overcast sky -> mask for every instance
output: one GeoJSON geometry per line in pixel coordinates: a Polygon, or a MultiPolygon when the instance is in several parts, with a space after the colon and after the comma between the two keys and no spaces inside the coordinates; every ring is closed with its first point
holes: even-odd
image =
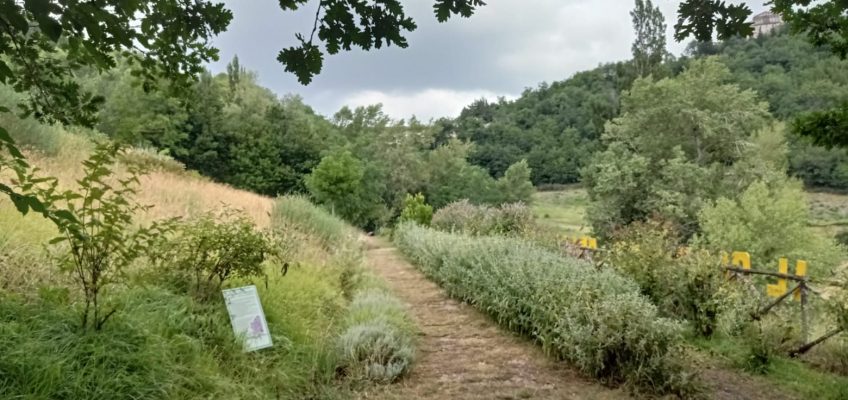
{"type": "MultiPolygon", "coordinates": [[[[331,115],[343,105],[353,106],[383,103],[385,111],[394,118],[407,118],[413,115],[423,119],[457,115],[465,105],[478,98],[517,97],[525,88],[537,86],[540,82],[562,80],[579,71],[592,68],[600,64],[629,58],[633,34],[629,12],[633,5],[633,0],[492,0],[469,19],[455,18],[444,24],[437,23],[432,12],[433,0],[410,0],[404,2],[407,13],[415,19],[419,29],[407,35],[409,46],[406,50],[394,47],[367,52],[356,50],[325,57],[324,70],[309,86],[303,86],[276,61],[278,50],[295,44],[294,33],[311,31],[317,0],[313,0],[297,12],[283,12],[276,0],[223,0],[235,15],[227,32],[216,38],[214,44],[221,50],[221,60],[209,66],[215,72],[224,72],[226,64],[237,54],[242,65],[258,73],[260,83],[282,96],[289,93],[301,95],[308,104],[324,115],[331,115]]],[[[666,16],[669,51],[681,54],[686,43],[676,43],[671,36],[679,0],[654,0],[666,16]]],[[[748,2],[754,12],[763,11],[761,0],[748,2]]]]}

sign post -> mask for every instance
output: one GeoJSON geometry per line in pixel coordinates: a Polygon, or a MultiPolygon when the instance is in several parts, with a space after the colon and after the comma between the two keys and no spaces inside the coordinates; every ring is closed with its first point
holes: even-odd
{"type": "Polygon", "coordinates": [[[234,334],[238,337],[244,338],[244,351],[249,352],[273,346],[272,340],[262,306],[255,285],[223,290],[223,295],[230,318],[234,334]]]}

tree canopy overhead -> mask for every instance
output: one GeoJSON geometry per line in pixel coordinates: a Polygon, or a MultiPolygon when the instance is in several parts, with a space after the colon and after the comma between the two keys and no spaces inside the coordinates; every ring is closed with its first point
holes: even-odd
{"type": "MultiPolygon", "coordinates": [[[[154,1],[100,0],[81,2],[74,0],[0,0],[0,82],[26,96],[19,104],[20,113],[43,121],[88,126],[94,125],[96,111],[102,99],[81,88],[75,77],[78,71],[87,68],[103,71],[112,69],[117,65],[115,55],[122,55],[135,65],[134,74],[141,76],[149,88],[158,78],[165,78],[176,87],[187,87],[203,70],[203,63],[217,58],[217,50],[209,44],[209,39],[224,30],[233,16],[223,5],[201,0],[158,0],[154,1]]],[[[20,212],[36,211],[60,224],[72,219],[67,210],[52,210],[31,191],[36,184],[50,181],[34,177],[29,165],[5,128],[0,127],[0,171],[11,170],[17,175],[17,189],[0,183],[0,192],[8,195],[20,212]]],[[[8,107],[0,107],[0,113],[12,112],[8,107]]]]}
{"type": "MultiPolygon", "coordinates": [[[[299,45],[286,48],[280,51],[277,59],[284,65],[286,71],[294,73],[303,85],[310,83],[314,76],[320,73],[323,65],[324,53],[335,54],[341,50],[350,51],[354,46],[366,50],[394,45],[405,48],[409,45],[404,34],[415,30],[417,26],[413,19],[406,15],[401,0],[318,0],[313,27],[308,36],[300,33],[296,34],[299,45]],[[317,42],[324,44],[324,51],[315,43],[317,34],[317,42]]],[[[453,14],[469,18],[478,7],[485,5],[483,0],[435,0],[433,8],[438,22],[446,22],[453,14]]],[[[279,0],[283,10],[295,10],[307,4],[310,0],[279,0]]]]}
{"type": "Polygon", "coordinates": [[[202,70],[202,63],[217,59],[217,50],[208,43],[211,38],[225,30],[233,16],[221,3],[215,4],[209,1],[168,0],[146,1],[102,0],[81,2],[70,0],[0,0],[0,81],[20,92],[29,93],[28,101],[20,106],[24,112],[49,121],[91,125],[99,99],[81,90],[74,78],[74,70],[83,67],[92,67],[102,71],[116,67],[115,54],[122,54],[138,65],[134,72],[150,84],[158,77],[164,77],[178,84],[192,81],[202,70]]]}

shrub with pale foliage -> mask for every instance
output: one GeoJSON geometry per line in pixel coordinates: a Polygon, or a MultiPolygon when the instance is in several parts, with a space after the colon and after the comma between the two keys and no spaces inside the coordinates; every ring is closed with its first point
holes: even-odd
{"type": "Polygon", "coordinates": [[[407,318],[405,308],[395,297],[381,290],[371,289],[357,294],[350,305],[346,322],[347,327],[338,339],[339,365],[348,376],[356,380],[366,380],[381,383],[391,383],[409,371],[413,361],[415,352],[412,337],[412,324],[407,318]]]}
{"type": "Polygon", "coordinates": [[[534,221],[532,212],[526,204],[520,202],[516,203],[505,204],[498,207],[471,204],[468,200],[461,200],[450,204],[438,210],[432,220],[432,226],[437,229],[448,232],[456,232],[474,235],[520,235],[533,229],[534,221]]]}
{"type": "Polygon", "coordinates": [[[652,392],[690,395],[694,387],[690,381],[691,376],[680,368],[673,356],[681,340],[681,327],[678,322],[658,316],[656,307],[640,294],[637,284],[610,269],[597,269],[589,263],[560,256],[519,239],[504,237],[478,237],[440,232],[410,224],[402,224],[395,232],[395,243],[423,272],[441,285],[453,296],[469,303],[486,312],[505,327],[533,338],[552,356],[572,362],[582,371],[609,383],[627,383],[652,392]]]}

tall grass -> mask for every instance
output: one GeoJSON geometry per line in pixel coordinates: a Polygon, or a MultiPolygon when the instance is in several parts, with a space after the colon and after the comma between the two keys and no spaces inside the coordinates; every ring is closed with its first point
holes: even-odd
{"type": "Polygon", "coordinates": [[[203,326],[204,320],[192,317],[187,299],[151,290],[121,296],[126,310],[101,332],[92,333],[79,330],[78,314],[74,308],[64,304],[59,296],[29,302],[9,295],[0,296],[0,398],[128,398],[146,399],[163,398],[202,398],[211,393],[229,393],[233,383],[220,374],[212,352],[203,352],[203,338],[197,336],[198,331],[214,336],[214,325],[203,326]]]}
{"type": "MultiPolygon", "coordinates": [[[[41,250],[40,243],[56,233],[45,227],[39,228],[41,219],[33,216],[22,218],[11,212],[0,214],[17,229],[0,232],[0,270],[3,274],[3,284],[0,288],[0,398],[53,399],[58,398],[161,399],[262,399],[343,398],[348,390],[346,382],[337,380],[337,338],[342,329],[348,302],[341,287],[346,266],[333,256],[312,258],[310,250],[302,252],[295,267],[282,277],[279,265],[267,265],[268,280],[238,281],[232,285],[257,284],[275,346],[255,353],[245,354],[233,336],[223,302],[218,299],[202,302],[157,280],[155,274],[142,265],[123,287],[116,287],[109,303],[118,305],[118,312],[102,332],[84,332],[79,329],[78,294],[69,291],[65,276],[52,266],[41,250]]],[[[298,248],[312,246],[306,241],[297,243],[298,248]]]]}
{"type": "MultiPolygon", "coordinates": [[[[202,302],[141,275],[127,282],[129,288],[114,290],[109,303],[118,305],[119,311],[101,332],[85,332],[79,329],[79,305],[64,284],[52,281],[52,276],[29,285],[41,288],[26,296],[0,289],[0,398],[26,398],[193,399],[223,398],[232,399],[287,399],[344,397],[348,384],[335,378],[338,361],[336,343],[343,326],[347,302],[339,285],[341,272],[333,266],[302,259],[301,265],[282,276],[278,266],[268,266],[268,281],[234,281],[232,285],[257,284],[275,345],[260,352],[245,354],[233,336],[223,302],[218,299],[202,302]]],[[[12,268],[30,259],[17,259],[17,263],[7,264],[12,268]]]]}
{"type": "Polygon", "coordinates": [[[442,285],[453,296],[468,302],[491,315],[499,323],[512,330],[534,338],[552,356],[572,362],[584,372],[608,383],[628,383],[645,390],[662,393],[692,394],[694,388],[689,375],[680,369],[674,354],[681,340],[681,325],[675,321],[658,317],[656,307],[640,294],[637,284],[609,269],[598,270],[590,264],[556,255],[519,239],[500,237],[474,237],[440,232],[410,224],[402,224],[395,232],[395,239],[398,246],[423,272],[442,285]]]}
{"type": "Polygon", "coordinates": [[[392,383],[410,370],[414,357],[414,328],[407,315],[405,307],[383,287],[382,282],[372,274],[363,269],[361,245],[356,238],[357,231],[339,218],[299,196],[286,196],[277,200],[271,218],[277,229],[292,230],[317,238],[319,243],[331,255],[328,264],[338,271],[335,279],[345,296],[352,299],[348,307],[335,343],[335,353],[339,371],[357,385],[365,382],[392,383]]]}
{"type": "MultiPolygon", "coordinates": [[[[140,203],[155,206],[138,217],[145,221],[174,217],[189,217],[212,211],[220,212],[228,208],[239,209],[252,218],[260,228],[269,228],[273,199],[219,184],[198,175],[182,171],[176,162],[149,150],[137,149],[128,149],[122,162],[151,167],[150,172],[141,177],[141,186],[138,198],[140,203]]],[[[33,121],[21,120],[8,116],[2,117],[12,120],[2,122],[13,126],[22,125],[21,129],[8,129],[18,142],[23,142],[29,162],[42,170],[41,175],[57,177],[61,188],[72,188],[82,175],[81,162],[87,158],[93,147],[92,138],[105,139],[95,132],[71,133],[57,126],[43,126],[33,121]]],[[[7,200],[0,199],[0,208],[12,207],[7,200]]],[[[121,177],[125,168],[119,164],[115,170],[121,177]]],[[[0,181],[11,178],[0,176],[0,181]]]]}
{"type": "Polygon", "coordinates": [[[260,293],[275,344],[273,348],[247,355],[233,338],[226,312],[220,303],[207,304],[155,287],[123,292],[117,295],[123,310],[100,332],[84,332],[77,329],[79,316],[74,307],[63,303],[61,294],[36,301],[26,301],[7,296],[0,298],[0,398],[137,399],[263,399],[330,398],[343,394],[344,386],[336,384],[334,372],[333,336],[337,331],[331,322],[343,311],[341,300],[319,277],[284,284],[274,283],[260,293]]]}
{"type": "Polygon", "coordinates": [[[39,215],[32,214],[23,217],[8,200],[0,199],[0,291],[6,290],[31,297],[40,286],[55,284],[65,281],[65,277],[58,274],[50,259],[44,251],[41,245],[56,236],[58,232],[53,224],[39,215]]]}
{"type": "MultiPolygon", "coordinates": [[[[334,346],[336,339],[343,328],[342,322],[345,314],[347,302],[339,285],[340,268],[332,264],[310,262],[291,269],[284,276],[278,271],[269,271],[268,286],[263,282],[254,282],[258,288],[274,343],[268,354],[270,358],[266,364],[256,367],[254,379],[267,382],[275,387],[276,395],[284,399],[309,398],[327,398],[344,397],[347,390],[346,383],[337,379],[336,371],[338,359],[334,346]]],[[[234,282],[236,286],[252,282],[234,282]]]]}
{"type": "Polygon", "coordinates": [[[313,204],[303,196],[284,196],[278,199],[273,210],[272,218],[277,227],[294,229],[314,236],[320,239],[322,245],[328,249],[355,241],[357,232],[340,218],[313,204]]]}

